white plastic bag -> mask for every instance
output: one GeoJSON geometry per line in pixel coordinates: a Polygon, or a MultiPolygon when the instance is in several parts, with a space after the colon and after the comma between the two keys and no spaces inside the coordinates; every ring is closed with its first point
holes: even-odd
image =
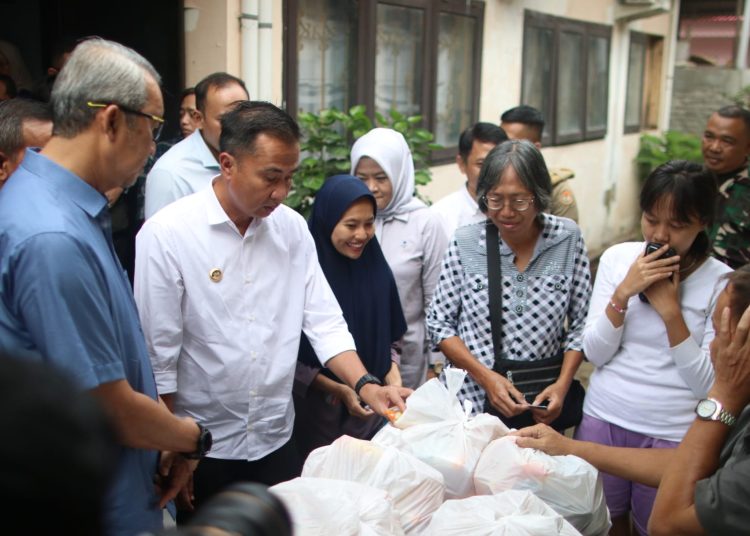
{"type": "Polygon", "coordinates": [[[507,490],[529,490],[560,514],[585,536],[603,536],[607,534],[611,525],[600,476],[595,468],[587,462],[575,456],[550,456],[538,450],[518,447],[514,436],[509,436],[494,441],[486,447],[476,467],[474,478],[477,494],[495,494],[507,490]]]}
{"type": "Polygon", "coordinates": [[[347,436],[342,436],[330,445],[315,450],[307,457],[301,477],[317,477],[352,481],[387,491],[392,498],[394,506],[399,514],[401,524],[406,534],[423,534],[433,512],[443,503],[445,488],[442,474],[410,454],[391,447],[382,447],[371,442],[357,439],[347,436]]]}
{"type": "Polygon", "coordinates": [[[447,499],[468,497],[475,494],[473,479],[474,469],[482,451],[489,442],[508,433],[508,428],[496,417],[484,413],[470,419],[471,407],[469,401],[463,409],[456,396],[466,376],[466,371],[451,368],[446,370],[447,389],[436,378],[427,382],[413,393],[407,400],[406,410],[392,425],[386,426],[375,435],[372,442],[385,447],[390,446],[409,453],[436,469],[444,476],[447,499]]]}
{"type": "Polygon", "coordinates": [[[433,516],[427,533],[431,536],[552,536],[556,535],[574,536],[579,534],[567,521],[529,491],[507,491],[496,495],[478,496],[460,500],[450,500],[445,502],[433,516]]]}
{"type": "Polygon", "coordinates": [[[270,491],[279,497],[289,511],[293,524],[293,531],[296,536],[403,536],[403,531],[389,495],[384,491],[350,481],[316,478],[304,478],[300,477],[271,487],[270,491]]]}

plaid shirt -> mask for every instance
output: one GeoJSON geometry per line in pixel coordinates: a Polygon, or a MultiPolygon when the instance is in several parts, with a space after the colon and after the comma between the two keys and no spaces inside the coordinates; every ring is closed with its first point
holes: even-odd
{"type": "MultiPolygon", "coordinates": [[[[504,242],[500,241],[500,256],[503,292],[502,301],[502,357],[506,359],[530,361],[552,357],[561,350],[582,350],[582,334],[587,314],[591,292],[591,278],[587,251],[579,229],[573,221],[542,213],[543,229],[531,259],[525,271],[519,272],[513,262],[514,254],[504,242]]],[[[444,259],[441,274],[427,317],[428,330],[433,344],[453,336],[460,337],[474,357],[487,367],[492,368],[494,357],[489,308],[485,223],[466,225],[458,229],[444,259]]],[[[458,397],[472,401],[475,413],[482,412],[486,393],[468,375],[458,397]]]]}

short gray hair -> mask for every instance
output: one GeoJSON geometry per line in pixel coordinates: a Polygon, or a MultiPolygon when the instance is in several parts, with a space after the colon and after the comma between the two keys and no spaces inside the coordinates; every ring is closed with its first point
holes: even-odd
{"type": "Polygon", "coordinates": [[[133,50],[118,43],[98,38],[93,38],[80,43],[75,49],[56,79],[51,95],[51,101],[54,123],[54,135],[70,138],[85,130],[92,122],[98,110],[87,106],[88,101],[112,103],[139,110],[147,103],[147,81],[146,74],[150,75],[156,83],[160,84],[160,77],[150,62],[133,50]]]}
{"type": "Polygon", "coordinates": [[[546,210],[550,206],[552,188],[550,176],[543,157],[535,145],[527,140],[510,140],[502,143],[491,150],[486,157],[479,175],[477,189],[477,198],[480,210],[486,213],[488,209],[483,197],[499,184],[501,178],[507,167],[512,166],[522,183],[535,196],[535,205],[540,213],[546,210]]]}

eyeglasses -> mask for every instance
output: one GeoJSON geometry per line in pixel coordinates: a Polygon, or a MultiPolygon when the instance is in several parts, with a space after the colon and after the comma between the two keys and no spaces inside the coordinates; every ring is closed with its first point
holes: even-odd
{"type": "MultiPolygon", "coordinates": [[[[512,198],[508,199],[510,207],[513,211],[522,212],[528,210],[534,201],[534,197],[528,198],[512,198]]],[[[482,198],[488,209],[493,210],[501,210],[505,207],[506,199],[501,196],[500,197],[483,195],[482,198]]]]}
{"type": "Polygon", "coordinates": [[[164,118],[132,109],[116,103],[101,103],[88,101],[87,106],[91,108],[104,108],[111,105],[116,106],[125,113],[148,118],[155,122],[156,126],[152,127],[152,137],[154,141],[158,140],[162,132],[165,122],[164,118]]]}

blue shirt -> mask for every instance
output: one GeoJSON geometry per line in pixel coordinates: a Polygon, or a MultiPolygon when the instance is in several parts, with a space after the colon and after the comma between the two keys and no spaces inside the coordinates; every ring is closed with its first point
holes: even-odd
{"type": "Polygon", "coordinates": [[[202,137],[201,129],[197,129],[194,133],[173,146],[154,164],[147,176],[145,190],[145,201],[144,214],[147,219],[165,206],[181,198],[205,189],[211,184],[212,178],[220,173],[220,166],[202,137]]]}
{"type": "MultiPolygon", "coordinates": [[[[111,239],[111,225],[105,197],[81,179],[40,154],[28,150],[21,165],[0,192],[0,350],[9,354],[49,362],[70,375],[82,389],[91,389],[105,383],[126,379],[134,390],[156,399],[156,388],[130,285],[115,254],[111,239]]],[[[162,519],[152,481],[157,462],[157,452],[123,447],[114,483],[105,503],[108,534],[125,536],[160,527],[162,519]]]]}

